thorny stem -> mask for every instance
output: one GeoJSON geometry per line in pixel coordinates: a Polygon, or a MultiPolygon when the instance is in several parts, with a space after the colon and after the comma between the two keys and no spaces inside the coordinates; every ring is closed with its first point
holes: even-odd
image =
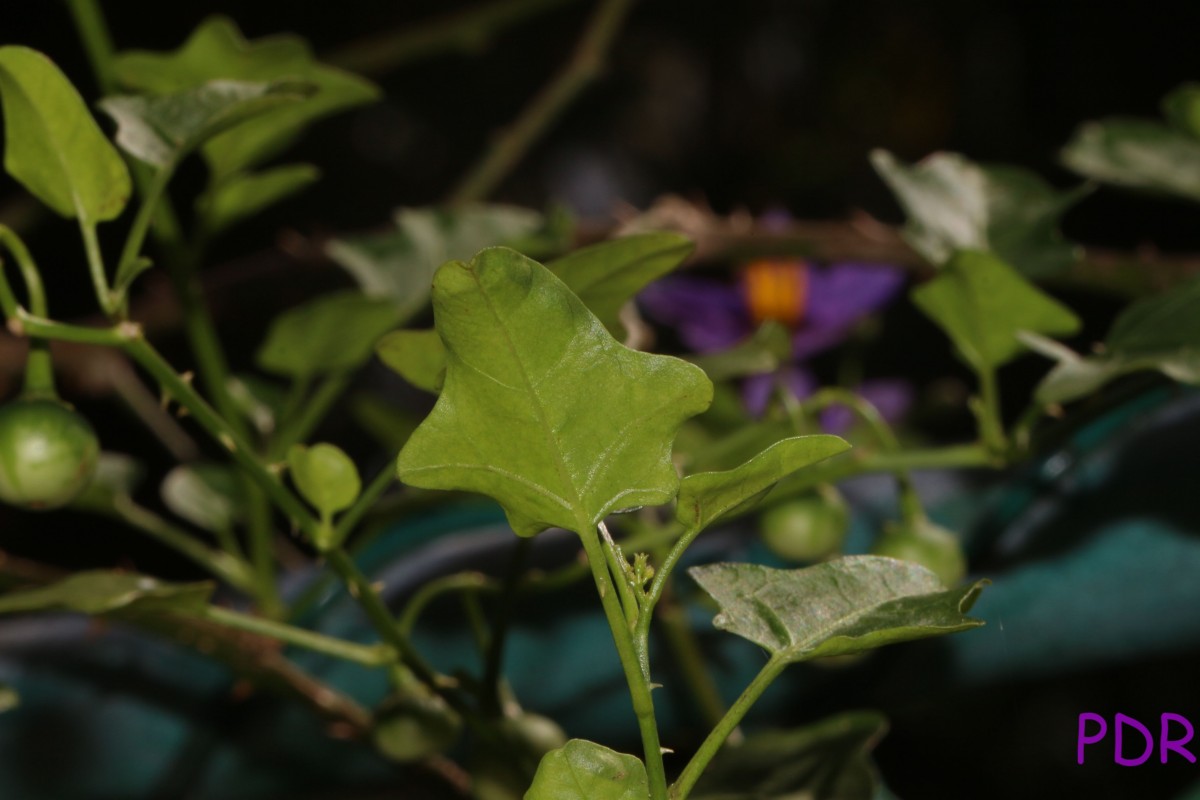
{"type": "Polygon", "coordinates": [[[260,617],[215,606],[207,606],[204,612],[204,618],[225,626],[269,637],[279,641],[369,667],[381,667],[397,661],[397,653],[387,645],[362,645],[260,617]]]}
{"type": "Polygon", "coordinates": [[[539,92],[511,125],[499,135],[494,144],[451,193],[448,203],[459,205],[481,200],[488,197],[580,92],[601,74],[610,47],[633,4],[633,0],[600,0],[586,27],[567,66],[539,92]]]}

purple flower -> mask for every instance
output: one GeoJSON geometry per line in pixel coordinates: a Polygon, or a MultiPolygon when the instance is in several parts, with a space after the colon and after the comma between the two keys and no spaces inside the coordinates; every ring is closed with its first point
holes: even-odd
{"type": "MultiPolygon", "coordinates": [[[[757,416],[764,412],[776,385],[785,386],[796,397],[803,400],[819,387],[816,378],[802,363],[842,342],[861,320],[885,306],[904,285],[903,273],[885,265],[842,263],[821,268],[798,260],[759,260],[746,265],[736,286],[710,279],[679,275],[653,283],[639,295],[642,307],[650,318],[675,329],[684,344],[697,353],[729,349],[753,333],[757,326],[772,318],[791,328],[792,362],[773,373],[749,377],[744,384],[744,401],[749,412],[757,416]]],[[[901,416],[911,400],[907,385],[899,381],[865,381],[858,390],[888,418],[901,416]]],[[[825,430],[844,430],[851,422],[848,409],[830,408],[821,418],[825,430]]]]}

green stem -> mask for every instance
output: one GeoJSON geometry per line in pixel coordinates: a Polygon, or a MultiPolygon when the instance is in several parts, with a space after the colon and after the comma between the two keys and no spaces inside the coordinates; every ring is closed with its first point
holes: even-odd
{"type": "Polygon", "coordinates": [[[106,316],[112,317],[119,309],[119,304],[114,301],[114,297],[109,285],[105,268],[97,237],[95,224],[80,219],[79,223],[90,274],[99,305],[106,316]]]}
{"type": "MultiPolygon", "coordinates": [[[[32,256],[18,235],[6,226],[0,224],[0,245],[7,249],[16,262],[26,289],[29,307],[33,314],[44,317],[48,315],[46,297],[39,270],[32,256]]],[[[36,339],[31,342],[25,370],[23,395],[27,397],[38,397],[53,398],[57,396],[55,386],[53,365],[47,341],[36,339]]],[[[0,261],[0,305],[9,319],[15,318],[19,308],[19,304],[3,272],[3,263],[0,261]]]]}
{"type": "MultiPolygon", "coordinates": [[[[628,564],[621,549],[613,539],[604,522],[602,520],[597,527],[601,535],[607,564],[613,581],[617,589],[624,615],[630,630],[636,629],[639,616],[639,605],[627,575],[628,564]]],[[[648,673],[648,666],[643,658],[639,658],[643,663],[643,671],[648,673]]]]}
{"type": "Polygon", "coordinates": [[[634,645],[633,636],[628,626],[617,594],[611,580],[603,545],[597,529],[581,524],[579,533],[623,670],[628,686],[634,711],[639,724],[652,800],[667,800],[665,771],[648,676],[644,674],[634,645]]]}
{"type": "Polygon", "coordinates": [[[706,660],[699,647],[683,606],[668,588],[657,609],[657,616],[684,680],[707,724],[713,726],[719,724],[727,709],[713,676],[706,666],[706,660]]]}
{"type": "Polygon", "coordinates": [[[711,731],[670,789],[670,800],[686,800],[704,770],[749,710],[767,688],[787,666],[787,662],[779,656],[773,656],[725,714],[716,727],[711,731]]]}
{"type": "Polygon", "coordinates": [[[271,453],[274,458],[283,458],[291,446],[306,440],[321,422],[349,384],[352,377],[349,373],[338,373],[327,377],[310,397],[299,406],[295,413],[284,413],[281,417],[281,425],[272,440],[271,453]]]}
{"type": "Polygon", "coordinates": [[[450,195],[449,204],[456,205],[482,200],[491,194],[504,178],[582,90],[600,75],[609,49],[633,4],[633,0],[600,0],[587,25],[567,66],[540,91],[507,130],[503,131],[484,157],[467,174],[450,195]]]}
{"type": "Polygon", "coordinates": [[[159,169],[141,194],[141,203],[125,241],[118,264],[114,282],[119,302],[123,305],[125,301],[125,294],[137,273],[139,261],[146,237],[156,213],[164,197],[164,193],[174,173],[174,163],[159,169]]]}
{"type": "Polygon", "coordinates": [[[547,10],[570,3],[576,0],[494,0],[473,8],[448,14],[354,41],[322,56],[322,61],[360,74],[381,75],[420,58],[448,51],[469,51],[479,49],[504,29],[547,10]]]}
{"type": "Polygon", "coordinates": [[[335,527],[333,541],[339,544],[344,541],[359,523],[363,517],[375,504],[396,478],[396,472],[390,459],[348,510],[342,514],[335,527]]]}
{"type": "Polygon", "coordinates": [[[980,384],[980,397],[974,406],[983,443],[995,454],[1003,453],[1006,448],[1006,437],[1001,416],[996,375],[994,369],[982,369],[978,373],[980,384]]]}
{"type": "Polygon", "coordinates": [[[385,645],[362,645],[257,616],[246,614],[216,606],[208,606],[203,613],[204,618],[221,625],[272,638],[279,641],[369,667],[385,666],[396,662],[397,654],[393,649],[385,645]]]}
{"type": "Polygon", "coordinates": [[[528,562],[533,540],[529,538],[520,538],[515,545],[508,565],[491,625],[491,633],[486,651],[482,687],[485,697],[485,712],[499,717],[502,709],[501,691],[503,678],[503,657],[518,588],[528,562]]]}
{"type": "Polygon", "coordinates": [[[403,635],[407,637],[411,636],[421,615],[430,604],[441,596],[458,591],[477,591],[494,586],[494,580],[480,572],[464,572],[444,576],[426,582],[415,592],[405,605],[397,623],[403,635]]]}
{"type": "Polygon", "coordinates": [[[115,50],[107,25],[97,0],[68,0],[68,7],[96,79],[101,95],[109,95],[115,93],[117,88],[113,66],[115,50]]]}

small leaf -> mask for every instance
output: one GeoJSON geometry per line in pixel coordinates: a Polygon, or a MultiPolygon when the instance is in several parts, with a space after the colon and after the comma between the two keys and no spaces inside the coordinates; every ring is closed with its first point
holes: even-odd
{"type": "Polygon", "coordinates": [[[491,496],[504,507],[514,531],[525,536],[556,525],[581,532],[592,528],[611,512],[669,502],[676,494],[679,480],[671,460],[671,443],[681,423],[707,408],[713,388],[701,370],[678,359],[632,351],[615,341],[575,295],[547,269],[510,249],[493,248],[482,251],[470,263],[448,262],[434,277],[433,299],[437,329],[447,349],[446,383],[436,406],[408,442],[397,461],[402,481],[423,488],[468,490],[491,496]]]}
{"type": "Polygon", "coordinates": [[[1174,128],[1200,140],[1200,83],[1189,83],[1178,87],[1164,98],[1163,105],[1164,116],[1174,128]]]}
{"type": "Polygon", "coordinates": [[[917,306],[946,332],[967,364],[980,371],[993,369],[1013,359],[1026,348],[1016,335],[1020,330],[1050,335],[1067,335],[1078,331],[1079,320],[1070,310],[1035,287],[1004,263],[985,253],[964,251],[954,257],[942,273],[927,283],[913,290],[912,297],[917,306]]]}
{"type": "Polygon", "coordinates": [[[913,166],[904,165],[887,152],[878,149],[871,154],[871,163],[895,195],[907,216],[905,238],[925,259],[940,267],[957,251],[966,249],[990,252],[1027,275],[1038,277],[1056,274],[1079,259],[1079,247],[1063,240],[1058,230],[1058,218],[1088,192],[1086,187],[1060,193],[1033,173],[1019,168],[982,166],[954,153],[935,153],[913,166]]]}
{"type": "Polygon", "coordinates": [[[1036,389],[1036,398],[1043,403],[1065,403],[1090,394],[1117,377],[1141,370],[1156,370],[1181,383],[1200,384],[1200,279],[1193,279],[1164,294],[1137,301],[1117,317],[1107,337],[1101,354],[1086,358],[1054,342],[1030,335],[1023,336],[1028,346],[1059,362],[1036,389]]]}
{"type": "Polygon", "coordinates": [[[180,48],[171,54],[129,50],[118,55],[113,66],[119,83],[128,89],[144,94],[167,95],[200,87],[214,79],[268,83],[282,80],[299,81],[315,87],[315,93],[306,101],[278,107],[225,131],[202,145],[204,156],[211,169],[214,185],[275,155],[317,119],[374,100],[379,90],[362,78],[316,62],[308,45],[297,36],[279,35],[248,42],[230,19],[217,16],[206,19],[180,48]]]}
{"type": "Polygon", "coordinates": [[[759,327],[750,338],[728,349],[716,352],[689,356],[688,360],[702,368],[712,381],[717,382],[775,371],[791,358],[791,335],[787,328],[777,321],[769,320],[759,327]]]}
{"type": "Polygon", "coordinates": [[[546,264],[547,268],[564,282],[600,320],[613,336],[624,336],[624,327],[619,318],[620,309],[648,284],[679,266],[693,250],[693,243],[682,235],[669,232],[654,232],[621,237],[579,249],[546,264]]]}
{"type": "Polygon", "coordinates": [[[303,100],[311,95],[311,87],[292,81],[264,83],[224,80],[215,80],[198,87],[158,96],[134,95],[104,98],[98,106],[117,122],[116,141],[126,152],[144,162],[160,169],[172,168],[197,147],[222,132],[244,121],[283,105],[303,100]]]}
{"type": "Polygon", "coordinates": [[[257,355],[258,364],[267,371],[296,378],[310,377],[322,373],[351,370],[360,366],[370,358],[377,340],[399,323],[400,317],[392,303],[369,298],[355,291],[345,291],[324,296],[283,313],[273,321],[265,341],[257,355]]]}
{"type": "Polygon", "coordinates": [[[198,209],[204,220],[205,228],[211,233],[220,232],[242,220],[255,214],[306,188],[320,178],[320,171],[310,164],[289,164],[253,173],[239,173],[210,188],[197,202],[198,209]]]}
{"type": "Polygon", "coordinates": [[[3,109],[5,125],[5,168],[17,181],[58,214],[90,224],[113,219],[121,213],[130,197],[131,183],[124,161],[102,132],[76,90],[54,64],[41,53],[22,46],[0,46],[0,105],[3,109]]]}
{"type": "Polygon", "coordinates": [[[1085,176],[1099,181],[1132,188],[1180,196],[1195,201],[1200,201],[1200,139],[1150,120],[1115,118],[1086,124],[1079,128],[1062,152],[1063,163],[1069,168],[1085,176]]]}
{"type": "Polygon", "coordinates": [[[782,479],[799,470],[849,449],[850,445],[839,437],[826,435],[794,437],[777,442],[735,469],[722,472],[708,472],[691,475],[683,479],[679,489],[676,519],[685,525],[688,530],[699,530],[707,527],[724,515],[752,504],[782,479]]]}
{"type": "Polygon", "coordinates": [[[820,657],[853,654],[888,644],[956,632],[983,625],[982,621],[965,616],[987,581],[947,591],[935,575],[915,564],[878,556],[850,556],[802,569],[784,570],[749,564],[715,564],[690,568],[689,573],[722,609],[713,621],[716,627],[740,635],[793,663],[820,657]]]}
{"type": "Polygon", "coordinates": [[[635,757],[619,753],[595,743],[573,738],[564,746],[548,753],[541,760],[532,785],[525,796],[525,800],[648,800],[650,795],[648,778],[643,763],[635,757]]]}
{"type": "Polygon", "coordinates": [[[420,209],[401,209],[394,214],[395,230],[387,233],[332,241],[327,247],[327,254],[352,275],[367,296],[392,299],[404,321],[426,307],[434,273],[441,264],[453,260],[467,260],[486,246],[507,245],[540,229],[545,223],[543,216],[536,211],[505,205],[470,205],[456,210],[420,209]]]}
{"type": "Polygon", "coordinates": [[[324,516],[330,516],[351,506],[358,497],[361,490],[361,479],[354,463],[339,447],[323,443],[309,447],[294,445],[288,452],[288,464],[293,483],[308,502],[324,516]]]}
{"type": "Polygon", "coordinates": [[[160,492],[164,503],[174,514],[203,530],[217,532],[230,530],[244,517],[245,507],[241,481],[233,468],[223,464],[209,463],[177,466],[169,472],[163,481],[160,492]]]}
{"type": "Polygon", "coordinates": [[[875,800],[879,781],[869,755],[888,730],[886,718],[877,712],[863,711],[845,713],[799,729],[783,731],[769,731],[753,734],[737,747],[728,746],[719,751],[694,789],[694,800],[786,800],[803,797],[809,800],[875,800]]]}
{"type": "Polygon", "coordinates": [[[414,386],[433,393],[440,392],[444,382],[446,365],[446,353],[440,337],[435,330],[402,330],[388,333],[377,343],[376,352],[382,362],[414,386]]]}
{"type": "Polygon", "coordinates": [[[50,610],[74,611],[92,615],[145,609],[188,612],[198,611],[206,606],[213,590],[212,583],[170,584],[142,575],[131,573],[100,571],[79,572],[50,585],[8,593],[0,597],[0,614],[50,610]]]}

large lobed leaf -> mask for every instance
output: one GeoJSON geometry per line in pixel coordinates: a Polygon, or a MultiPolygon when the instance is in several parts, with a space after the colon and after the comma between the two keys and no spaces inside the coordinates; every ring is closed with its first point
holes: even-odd
{"type": "Polygon", "coordinates": [[[540,762],[533,782],[525,796],[525,800],[648,800],[650,794],[647,774],[641,761],[635,757],[620,753],[586,740],[572,739],[565,745],[546,754],[540,762]]]}
{"type": "Polygon", "coordinates": [[[721,608],[713,624],[749,640],[792,663],[820,657],[851,654],[893,643],[956,632],[983,625],[982,621],[965,616],[987,581],[946,591],[936,575],[915,564],[879,556],[850,556],[802,569],[784,570],[749,564],[715,564],[690,568],[689,573],[721,608]]]}
{"type": "Polygon", "coordinates": [[[751,735],[741,745],[724,747],[709,765],[694,790],[695,800],[791,800],[802,797],[808,800],[875,800],[879,782],[869,754],[887,732],[887,721],[879,712],[860,711],[845,713],[799,729],[761,732],[751,735]]]}
{"type": "Polygon", "coordinates": [[[913,290],[912,297],[918,307],[944,329],[967,364],[978,370],[989,370],[1008,362],[1027,348],[1017,335],[1023,330],[1048,335],[1066,335],[1077,332],[1080,322],[1073,312],[1031,284],[1005,263],[986,253],[964,251],[957,254],[936,278],[913,290]]]}
{"type": "Polygon", "coordinates": [[[1166,293],[1138,301],[1123,312],[1114,323],[1099,354],[1086,358],[1061,345],[1038,337],[1025,337],[1030,347],[1059,362],[1036,389],[1036,398],[1043,403],[1068,402],[1090,394],[1117,377],[1141,370],[1156,370],[1181,383],[1200,384],[1200,279],[1194,279],[1166,293]]]}
{"type": "Polygon", "coordinates": [[[52,62],[39,52],[20,46],[0,46],[0,102],[4,116],[4,162],[6,170],[40,200],[60,215],[90,224],[113,219],[123,211],[131,192],[131,181],[125,165],[118,152],[105,137],[76,90],[52,62]]]}
{"type": "Polygon", "coordinates": [[[436,407],[408,441],[397,462],[402,481],[421,488],[471,490],[494,497],[504,508],[515,531],[527,536],[554,525],[580,531],[593,527],[609,513],[640,506],[665,504],[675,497],[679,481],[671,460],[671,444],[681,422],[703,411],[711,400],[712,386],[701,370],[676,358],[635,352],[615,341],[578,298],[546,268],[510,249],[492,248],[480,252],[470,263],[448,262],[434,277],[433,298],[436,326],[448,352],[445,385],[436,407]]]}
{"type": "Polygon", "coordinates": [[[207,141],[202,148],[216,184],[269,158],[293,140],[307,126],[321,117],[376,99],[379,91],[365,79],[316,62],[308,45],[299,37],[279,35],[248,42],[231,20],[216,15],[205,20],[179,49],[170,53],[130,51],[119,54],[114,65],[119,84],[130,90],[153,95],[166,95],[197,88],[215,79],[269,83],[283,80],[300,81],[315,87],[315,93],[304,102],[285,105],[254,117],[207,141]]]}
{"type": "Polygon", "coordinates": [[[121,572],[87,571],[74,574],[56,583],[41,587],[13,592],[0,596],[0,614],[50,610],[74,611],[94,615],[114,612],[147,609],[188,612],[199,611],[205,607],[214,588],[211,583],[170,584],[142,575],[121,572]]]}
{"type": "Polygon", "coordinates": [[[1151,120],[1116,118],[1082,124],[1061,154],[1066,166],[1085,176],[1099,181],[1141,190],[1174,195],[1200,202],[1200,138],[1151,120]]]}
{"type": "Polygon", "coordinates": [[[724,515],[737,511],[761,498],[780,480],[806,467],[849,449],[850,445],[839,437],[828,435],[812,435],[795,437],[776,442],[735,469],[718,472],[705,472],[689,475],[681,481],[675,517],[689,530],[703,529],[724,515]]]}
{"type": "Polygon", "coordinates": [[[965,249],[991,252],[1025,274],[1037,277],[1055,274],[1079,259],[1079,248],[1063,239],[1058,230],[1058,218],[1087,192],[1085,188],[1060,193],[1035,174],[1019,168],[979,165],[956,153],[936,153],[909,167],[884,150],[877,150],[871,153],[872,164],[891,190],[906,213],[905,237],[916,251],[938,267],[950,259],[956,251],[965,249]]]}

